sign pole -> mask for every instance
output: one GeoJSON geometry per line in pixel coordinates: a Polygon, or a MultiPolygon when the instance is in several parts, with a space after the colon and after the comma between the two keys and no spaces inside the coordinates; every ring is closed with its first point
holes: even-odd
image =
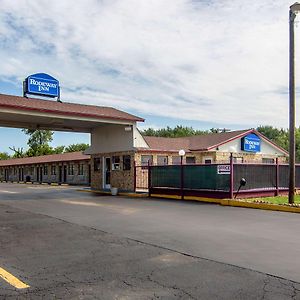
{"type": "Polygon", "coordinates": [[[233,185],[234,185],[233,168],[233,154],[231,151],[230,156],[230,199],[233,199],[234,195],[234,191],[233,193],[234,188],[233,185]]]}

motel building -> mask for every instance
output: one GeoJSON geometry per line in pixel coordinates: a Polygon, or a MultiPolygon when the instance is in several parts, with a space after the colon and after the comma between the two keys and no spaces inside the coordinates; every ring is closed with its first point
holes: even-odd
{"type": "MultiPolygon", "coordinates": [[[[253,129],[226,132],[197,136],[179,138],[143,137],[137,128],[137,124],[144,121],[144,119],[111,107],[106,107],[71,103],[60,101],[58,92],[53,94],[58,97],[57,102],[53,99],[29,98],[27,94],[33,94],[45,96],[45,90],[41,92],[28,87],[32,82],[36,86],[49,87],[41,82],[49,81],[53,83],[55,79],[47,74],[41,73],[32,75],[26,79],[24,97],[0,94],[0,126],[7,127],[37,129],[72,132],[84,132],[90,134],[90,148],[83,153],[71,153],[5,160],[0,161],[0,181],[20,181],[54,183],[62,183],[90,185],[92,189],[105,190],[114,187],[121,191],[134,191],[139,188],[144,188],[147,180],[147,164],[158,165],[196,164],[228,163],[231,155],[235,163],[260,163],[275,164],[276,160],[280,162],[285,162],[288,156],[287,152],[253,129]],[[179,155],[179,150],[184,150],[184,156],[179,155]]],[[[57,86],[53,85],[49,88],[59,88],[58,82],[57,86]]]]}

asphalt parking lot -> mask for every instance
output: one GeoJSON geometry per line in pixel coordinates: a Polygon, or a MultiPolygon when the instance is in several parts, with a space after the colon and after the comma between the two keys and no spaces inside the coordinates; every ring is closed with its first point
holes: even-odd
{"type": "Polygon", "coordinates": [[[300,286],[297,273],[299,260],[294,254],[300,249],[295,226],[300,225],[300,216],[294,214],[231,208],[188,202],[96,196],[67,187],[32,186],[13,184],[0,184],[0,277],[2,268],[30,287],[18,290],[8,281],[0,278],[0,298],[5,299],[300,299],[300,286]],[[290,247],[291,252],[277,256],[272,256],[290,247]]]}

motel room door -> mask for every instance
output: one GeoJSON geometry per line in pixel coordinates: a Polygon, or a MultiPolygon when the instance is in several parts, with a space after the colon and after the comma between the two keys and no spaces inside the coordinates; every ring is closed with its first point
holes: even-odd
{"type": "Polygon", "coordinates": [[[42,167],[38,167],[36,168],[37,182],[40,182],[40,184],[43,180],[43,171],[42,167]]]}
{"type": "Polygon", "coordinates": [[[66,183],[67,181],[67,167],[65,164],[63,167],[63,182],[66,183]]]}
{"type": "Polygon", "coordinates": [[[24,169],[23,168],[19,168],[19,181],[24,181],[24,169]]]}
{"type": "Polygon", "coordinates": [[[106,157],[102,159],[104,160],[103,167],[103,188],[106,189],[110,189],[111,185],[110,183],[111,181],[111,159],[110,157],[106,157]]]}
{"type": "Polygon", "coordinates": [[[66,183],[67,179],[67,166],[65,165],[61,166],[59,166],[59,183],[66,183]]]}

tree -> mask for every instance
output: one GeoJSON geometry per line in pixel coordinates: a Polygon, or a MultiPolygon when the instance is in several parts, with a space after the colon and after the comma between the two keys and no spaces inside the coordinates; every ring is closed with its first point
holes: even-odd
{"type": "MultiPolygon", "coordinates": [[[[264,135],[269,139],[281,147],[288,151],[289,149],[289,130],[287,129],[278,129],[274,127],[270,126],[260,126],[256,129],[264,135]]],[[[300,127],[297,127],[295,131],[295,137],[296,144],[295,142],[296,154],[296,161],[300,163],[300,127]]]]}
{"type": "Polygon", "coordinates": [[[66,153],[70,152],[85,151],[88,147],[89,149],[89,144],[81,143],[77,143],[79,144],[72,144],[66,147],[64,151],[66,153]]]}
{"type": "Polygon", "coordinates": [[[0,160],[6,160],[10,158],[10,155],[6,152],[0,152],[0,160]]]}
{"type": "MultiPolygon", "coordinates": [[[[259,126],[258,128],[257,126],[257,131],[261,133],[269,139],[278,145],[286,150],[288,150],[289,140],[289,131],[286,129],[279,129],[272,126],[259,126]]],[[[298,144],[300,141],[300,133],[298,128],[296,131],[297,132],[298,131],[299,132],[297,140],[298,140],[298,144]]]]}
{"type": "Polygon", "coordinates": [[[14,153],[12,157],[13,158],[21,158],[25,157],[25,152],[24,154],[23,148],[15,148],[15,146],[11,147],[8,148],[14,152],[14,153]]]}
{"type": "Polygon", "coordinates": [[[150,128],[149,128],[141,132],[143,136],[148,136],[167,137],[184,137],[196,135],[208,134],[210,132],[208,131],[196,130],[191,127],[184,126],[180,125],[175,126],[177,127],[172,128],[168,126],[165,128],[154,130],[156,129],[150,128]]]}
{"type": "Polygon", "coordinates": [[[27,144],[29,148],[26,153],[27,156],[37,156],[41,155],[52,154],[53,152],[52,148],[49,144],[53,139],[53,132],[49,130],[44,130],[22,129],[23,132],[27,135],[29,135],[29,138],[27,144]]]}
{"type": "Polygon", "coordinates": [[[55,154],[60,154],[64,153],[65,147],[66,146],[58,146],[52,149],[54,155],[55,154]]]}

